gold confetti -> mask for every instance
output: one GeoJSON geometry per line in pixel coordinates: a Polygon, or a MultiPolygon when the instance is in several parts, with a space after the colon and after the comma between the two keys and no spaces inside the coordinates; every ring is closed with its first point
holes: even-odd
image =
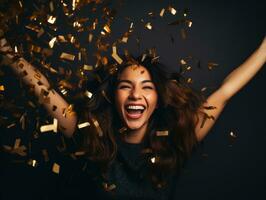
{"type": "Polygon", "coordinates": [[[211,70],[218,66],[218,64],[217,63],[209,62],[208,65],[208,69],[211,70]]]}
{"type": "Polygon", "coordinates": [[[114,184],[110,184],[110,185],[107,183],[103,183],[103,188],[104,186],[105,191],[110,191],[115,189],[116,187],[116,185],[114,184]]]}
{"type": "Polygon", "coordinates": [[[88,122],[83,122],[85,123],[78,124],[78,127],[79,129],[84,128],[90,126],[90,123],[88,122]]]}
{"type": "Polygon", "coordinates": [[[159,16],[160,14],[160,17],[163,17],[165,12],[165,8],[163,8],[160,12],[159,16]]]}
{"type": "Polygon", "coordinates": [[[50,11],[53,12],[54,10],[54,8],[53,1],[50,1],[49,4],[50,11]]]}
{"type": "Polygon", "coordinates": [[[111,31],[110,26],[106,25],[105,25],[103,29],[106,31],[104,32],[111,33],[111,31]]]}
{"type": "Polygon", "coordinates": [[[52,16],[48,16],[47,22],[51,24],[54,24],[56,20],[56,17],[52,16]]]}
{"type": "Polygon", "coordinates": [[[191,27],[192,25],[192,21],[187,21],[188,27],[191,27]]]}
{"type": "Polygon", "coordinates": [[[37,167],[38,166],[38,162],[34,159],[29,159],[27,163],[29,165],[33,167],[37,167]]]}
{"type": "Polygon", "coordinates": [[[50,49],[51,48],[53,48],[55,43],[57,39],[57,37],[52,38],[49,42],[50,49]]]}
{"type": "Polygon", "coordinates": [[[149,22],[145,24],[145,27],[150,30],[152,30],[153,27],[152,26],[150,22],[149,22]]]}
{"type": "Polygon", "coordinates": [[[59,174],[60,170],[60,165],[56,163],[54,163],[52,167],[52,172],[57,173],[55,174],[59,174]]]}
{"type": "Polygon", "coordinates": [[[152,164],[153,162],[153,164],[157,162],[159,162],[159,157],[157,156],[152,157],[150,160],[152,164]]]}
{"type": "Polygon", "coordinates": [[[112,51],[112,56],[118,64],[122,64],[123,60],[118,56],[116,46],[114,46],[112,47],[113,53],[112,51]]]}
{"type": "Polygon", "coordinates": [[[86,90],[84,94],[86,95],[84,96],[88,96],[86,97],[91,98],[93,94],[90,92],[86,90]]]}
{"type": "Polygon", "coordinates": [[[21,156],[25,156],[28,154],[25,151],[27,150],[26,146],[22,145],[20,146],[21,139],[19,138],[18,137],[15,141],[14,145],[15,146],[11,147],[7,145],[3,145],[3,147],[4,151],[8,152],[12,154],[17,154],[21,156]]]}
{"type": "Polygon", "coordinates": [[[4,85],[0,85],[0,91],[4,91],[5,89],[4,85]]]}
{"type": "Polygon", "coordinates": [[[168,9],[171,14],[174,15],[177,13],[176,9],[170,6],[169,5],[168,9]]]}
{"type": "Polygon", "coordinates": [[[54,131],[52,132],[57,133],[58,125],[58,121],[55,117],[53,120],[53,124],[48,125],[44,125],[40,127],[40,131],[43,132],[54,131]]]}
{"type": "Polygon", "coordinates": [[[91,119],[98,133],[99,137],[102,137],[103,135],[102,129],[101,128],[97,120],[93,117],[91,117],[91,119]]]}
{"type": "Polygon", "coordinates": [[[126,36],[124,36],[121,41],[124,43],[127,43],[128,39],[128,37],[126,36]]]}
{"type": "Polygon", "coordinates": [[[93,36],[93,34],[89,34],[88,41],[91,42],[92,42],[93,36]]]}
{"type": "Polygon", "coordinates": [[[192,83],[193,82],[192,78],[188,78],[186,82],[188,83],[192,83]]]}
{"type": "Polygon", "coordinates": [[[64,53],[64,51],[60,56],[61,59],[70,60],[70,61],[74,61],[75,57],[76,56],[68,53],[64,53]]]}
{"type": "Polygon", "coordinates": [[[119,133],[123,133],[127,131],[127,127],[123,127],[119,129],[119,133]]]}
{"type": "Polygon", "coordinates": [[[201,87],[201,92],[202,92],[206,91],[207,87],[203,87],[202,89],[201,87]]]}
{"type": "Polygon", "coordinates": [[[156,136],[160,136],[158,137],[163,136],[168,136],[168,134],[169,134],[167,130],[165,131],[156,131],[156,136]]]}

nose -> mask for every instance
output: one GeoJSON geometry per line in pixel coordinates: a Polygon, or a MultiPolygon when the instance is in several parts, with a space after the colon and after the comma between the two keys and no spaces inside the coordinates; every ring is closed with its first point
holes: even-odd
{"type": "Polygon", "coordinates": [[[141,95],[141,90],[138,88],[136,87],[132,89],[129,96],[129,99],[136,100],[137,99],[141,99],[142,93],[141,95]]]}

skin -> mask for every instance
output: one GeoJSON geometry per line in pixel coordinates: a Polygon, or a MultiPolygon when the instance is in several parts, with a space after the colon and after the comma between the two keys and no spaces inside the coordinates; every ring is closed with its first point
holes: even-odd
{"type": "Polygon", "coordinates": [[[140,143],[143,139],[145,135],[150,118],[157,106],[158,99],[158,95],[150,74],[146,68],[142,66],[133,65],[124,69],[124,70],[118,78],[119,82],[115,92],[115,102],[116,108],[122,121],[129,131],[125,136],[124,140],[129,143],[140,143]],[[146,108],[143,113],[141,118],[137,119],[131,119],[127,117],[126,113],[125,104],[143,104],[146,108]]]}

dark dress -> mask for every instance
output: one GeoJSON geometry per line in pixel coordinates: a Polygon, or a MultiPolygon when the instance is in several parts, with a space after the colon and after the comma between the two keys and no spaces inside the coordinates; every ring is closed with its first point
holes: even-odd
{"type": "MultiPolygon", "coordinates": [[[[145,145],[143,143],[137,144],[133,144],[122,142],[121,140],[117,140],[118,150],[117,157],[114,162],[110,166],[105,180],[108,186],[115,186],[115,188],[109,191],[104,190],[102,186],[103,180],[101,179],[91,179],[91,177],[87,177],[90,179],[87,189],[87,197],[92,196],[95,197],[91,199],[126,199],[147,200],[151,199],[156,200],[162,200],[171,199],[173,192],[174,185],[178,179],[174,176],[169,176],[168,186],[162,189],[155,189],[150,181],[144,176],[148,169],[146,168],[145,161],[141,156],[141,151],[145,145]]],[[[97,174],[97,167],[91,163],[86,169],[88,173],[93,175],[97,174]]],[[[84,195],[83,197],[79,197],[84,200],[84,195]]],[[[69,195],[66,196],[70,197],[69,195]]]]}

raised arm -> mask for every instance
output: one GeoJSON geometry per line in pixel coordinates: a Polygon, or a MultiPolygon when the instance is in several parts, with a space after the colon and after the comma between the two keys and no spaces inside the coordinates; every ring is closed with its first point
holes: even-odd
{"type": "Polygon", "coordinates": [[[0,41],[0,53],[3,54],[3,59],[2,64],[5,64],[11,67],[14,72],[22,79],[24,83],[30,86],[33,90],[35,94],[38,98],[40,103],[45,107],[50,115],[58,120],[58,128],[65,136],[70,137],[72,136],[75,130],[77,121],[77,117],[74,111],[72,111],[71,107],[54,89],[50,89],[50,85],[48,81],[45,76],[28,62],[22,58],[15,58],[14,54],[12,49],[4,37],[0,41]]]}
{"type": "Polygon", "coordinates": [[[244,86],[249,82],[262,67],[266,61],[266,36],[260,46],[253,53],[250,57],[245,60],[245,62],[231,72],[224,80],[218,90],[213,93],[207,98],[207,102],[202,105],[201,110],[207,114],[204,114],[200,111],[198,115],[199,119],[195,131],[198,141],[201,141],[205,137],[216,121],[229,99],[234,95],[244,86]]]}

